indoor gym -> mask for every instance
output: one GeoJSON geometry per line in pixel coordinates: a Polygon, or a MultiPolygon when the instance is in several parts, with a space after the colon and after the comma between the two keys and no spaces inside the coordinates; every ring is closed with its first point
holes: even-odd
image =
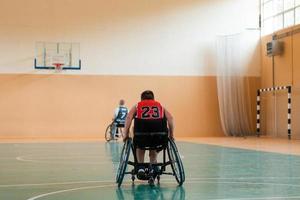
{"type": "Polygon", "coordinates": [[[0,0],[0,49],[1,53],[0,66],[0,200],[133,199],[234,199],[240,200],[255,199],[300,199],[300,127],[299,120],[300,106],[299,99],[300,77],[300,0],[159,0],[154,1],[140,0],[85,0],[25,0],[0,0]],[[145,181],[136,180],[133,185],[129,175],[125,175],[122,185],[118,187],[116,177],[123,145],[122,138],[107,142],[104,137],[106,128],[112,121],[113,113],[121,98],[130,110],[139,100],[141,92],[149,89],[153,91],[157,100],[171,112],[175,122],[175,140],[185,172],[185,181],[180,187],[173,176],[162,175],[159,183],[151,186],[145,181]]]}

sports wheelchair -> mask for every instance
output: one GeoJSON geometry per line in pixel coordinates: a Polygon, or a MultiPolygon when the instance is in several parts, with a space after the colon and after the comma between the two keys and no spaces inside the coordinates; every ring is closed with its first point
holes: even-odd
{"type": "Polygon", "coordinates": [[[160,133],[150,133],[142,135],[135,134],[134,139],[130,138],[126,140],[123,146],[122,151],[120,156],[120,160],[117,172],[116,178],[116,182],[119,188],[123,181],[125,174],[130,174],[133,184],[137,174],[138,170],[142,165],[145,169],[145,178],[141,180],[148,180],[149,185],[154,185],[155,179],[156,177],[158,185],[160,182],[160,176],[164,174],[169,175],[175,176],[176,181],[178,182],[179,186],[181,186],[185,180],[185,174],[183,165],[176,145],[174,141],[168,137],[168,134],[159,132],[160,133]],[[147,150],[151,150],[162,151],[162,161],[154,164],[146,163],[137,163],[136,149],[137,147],[141,149],[147,150]],[[126,171],[128,164],[134,167],[131,171],[126,171]],[[170,164],[172,172],[166,172],[166,169],[170,164]],[[133,153],[133,161],[129,160],[131,150],[133,153]],[[157,170],[153,173],[153,169],[155,166],[157,170]]]}
{"type": "Polygon", "coordinates": [[[116,140],[122,137],[122,129],[123,129],[125,125],[120,123],[118,123],[114,121],[108,125],[105,132],[105,140],[109,142],[111,140],[116,140]],[[113,126],[117,126],[115,128],[115,133],[113,133],[113,126]]]}

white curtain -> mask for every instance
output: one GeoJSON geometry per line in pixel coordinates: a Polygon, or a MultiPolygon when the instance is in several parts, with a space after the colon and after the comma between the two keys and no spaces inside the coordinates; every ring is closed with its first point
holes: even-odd
{"type": "Polygon", "coordinates": [[[259,34],[249,32],[245,32],[232,35],[220,36],[217,37],[217,76],[218,98],[222,127],[225,134],[229,136],[244,136],[254,134],[253,119],[250,118],[254,115],[253,114],[250,107],[257,102],[250,102],[252,101],[250,93],[251,89],[249,75],[252,73],[248,66],[254,65],[251,60],[254,60],[253,56],[257,50],[255,41],[259,42],[259,34]]]}

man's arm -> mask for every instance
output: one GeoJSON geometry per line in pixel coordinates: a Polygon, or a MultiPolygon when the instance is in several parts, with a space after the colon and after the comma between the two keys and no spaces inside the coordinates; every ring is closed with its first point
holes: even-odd
{"type": "Polygon", "coordinates": [[[119,107],[117,107],[116,109],[115,107],[114,114],[114,115],[112,119],[114,121],[118,115],[119,111],[119,107]]]}
{"type": "Polygon", "coordinates": [[[169,131],[169,137],[172,139],[174,139],[174,121],[172,115],[165,109],[164,108],[165,115],[167,119],[169,131]]]}
{"type": "Polygon", "coordinates": [[[136,112],[136,106],[134,106],[129,112],[126,118],[125,122],[124,135],[124,139],[122,140],[126,141],[129,137],[129,132],[132,121],[134,118],[134,116],[136,112]]]}

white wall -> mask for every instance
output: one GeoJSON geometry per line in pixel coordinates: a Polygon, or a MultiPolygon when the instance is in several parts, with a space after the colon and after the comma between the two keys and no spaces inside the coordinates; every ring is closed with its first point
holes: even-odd
{"type": "MultiPolygon", "coordinates": [[[[239,32],[246,28],[252,28],[257,26],[258,19],[257,17],[259,1],[255,0],[135,0],[75,0],[1,0],[0,13],[0,73],[44,73],[33,69],[35,41],[64,42],[80,42],[81,49],[82,70],[67,73],[91,74],[144,75],[187,75],[198,76],[215,75],[215,40],[217,35],[228,34],[239,32]]],[[[255,64],[252,74],[259,75],[259,67],[255,64]]]]}

